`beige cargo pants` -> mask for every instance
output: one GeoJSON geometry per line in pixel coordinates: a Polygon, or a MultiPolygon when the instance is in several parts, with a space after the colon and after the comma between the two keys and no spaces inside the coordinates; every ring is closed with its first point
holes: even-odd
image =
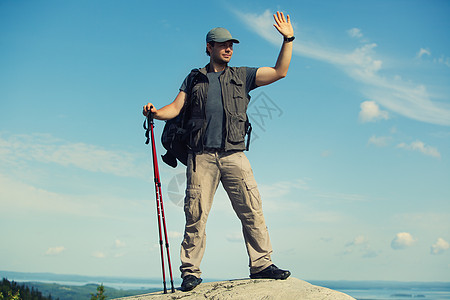
{"type": "Polygon", "coordinates": [[[205,227],[212,204],[214,195],[219,184],[221,182],[229,197],[233,208],[242,224],[243,234],[249,258],[250,273],[256,273],[264,269],[272,264],[271,259],[272,248],[263,214],[261,200],[249,161],[242,151],[227,152],[213,151],[195,155],[195,171],[194,173],[193,155],[189,155],[187,167],[187,184],[184,208],[186,220],[184,237],[181,247],[181,276],[193,275],[197,277],[201,276],[200,265],[205,250],[206,240],[205,227]]]}

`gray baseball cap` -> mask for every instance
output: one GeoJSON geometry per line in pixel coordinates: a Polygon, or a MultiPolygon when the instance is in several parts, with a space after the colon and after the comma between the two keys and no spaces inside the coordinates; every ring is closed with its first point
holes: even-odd
{"type": "Polygon", "coordinates": [[[239,40],[235,39],[231,36],[231,33],[226,29],[221,27],[218,27],[211,29],[208,33],[206,37],[206,42],[213,42],[211,41],[218,42],[222,42],[231,41],[234,43],[239,43],[239,40]]]}

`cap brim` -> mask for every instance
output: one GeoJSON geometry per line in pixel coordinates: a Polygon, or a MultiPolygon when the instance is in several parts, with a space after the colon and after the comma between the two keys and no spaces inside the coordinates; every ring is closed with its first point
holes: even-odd
{"type": "Polygon", "coordinates": [[[213,41],[221,43],[219,42],[225,42],[230,41],[234,43],[240,43],[239,40],[235,39],[229,39],[226,38],[222,39],[217,39],[213,41]]]}

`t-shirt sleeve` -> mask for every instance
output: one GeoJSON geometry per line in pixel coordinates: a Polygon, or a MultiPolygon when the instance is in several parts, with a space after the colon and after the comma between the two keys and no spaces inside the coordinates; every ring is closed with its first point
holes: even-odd
{"type": "Polygon", "coordinates": [[[181,91],[186,92],[187,94],[188,80],[189,76],[188,74],[181,85],[180,90],[181,91]]]}
{"type": "Polygon", "coordinates": [[[258,87],[256,84],[256,73],[258,69],[258,68],[247,67],[246,78],[246,92],[248,93],[252,90],[258,87]]]}

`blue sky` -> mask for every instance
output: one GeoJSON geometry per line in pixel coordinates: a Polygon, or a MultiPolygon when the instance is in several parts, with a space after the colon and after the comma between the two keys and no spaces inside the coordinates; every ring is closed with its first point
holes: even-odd
{"type": "MultiPolygon", "coordinates": [[[[145,143],[141,106],[149,101],[160,107],[174,100],[183,79],[192,68],[204,66],[207,62],[204,39],[208,30],[217,26],[227,27],[241,42],[234,50],[232,66],[274,66],[282,40],[272,25],[272,13],[281,10],[290,15],[295,27],[294,52],[288,76],[279,82],[253,91],[249,114],[254,125],[254,134],[249,157],[262,195],[265,214],[274,249],[273,261],[281,267],[290,269],[296,278],[327,280],[361,280],[448,281],[450,276],[450,43],[448,36],[450,5],[449,1],[279,1],[276,5],[271,1],[164,2],[158,1],[18,1],[0,0],[0,204],[3,241],[0,250],[0,269],[13,271],[144,277],[160,277],[160,264],[150,149],[145,143]]],[[[248,261],[238,221],[224,192],[219,188],[207,226],[208,241],[202,268],[205,278],[240,278],[248,276],[248,261]]],[[[160,167],[171,248],[174,276],[178,278],[179,252],[185,216],[179,203],[183,193],[184,167],[173,169],[160,162],[160,167]]],[[[156,135],[160,135],[164,123],[156,122],[156,135]]],[[[158,142],[159,155],[164,152],[158,142]]]]}

